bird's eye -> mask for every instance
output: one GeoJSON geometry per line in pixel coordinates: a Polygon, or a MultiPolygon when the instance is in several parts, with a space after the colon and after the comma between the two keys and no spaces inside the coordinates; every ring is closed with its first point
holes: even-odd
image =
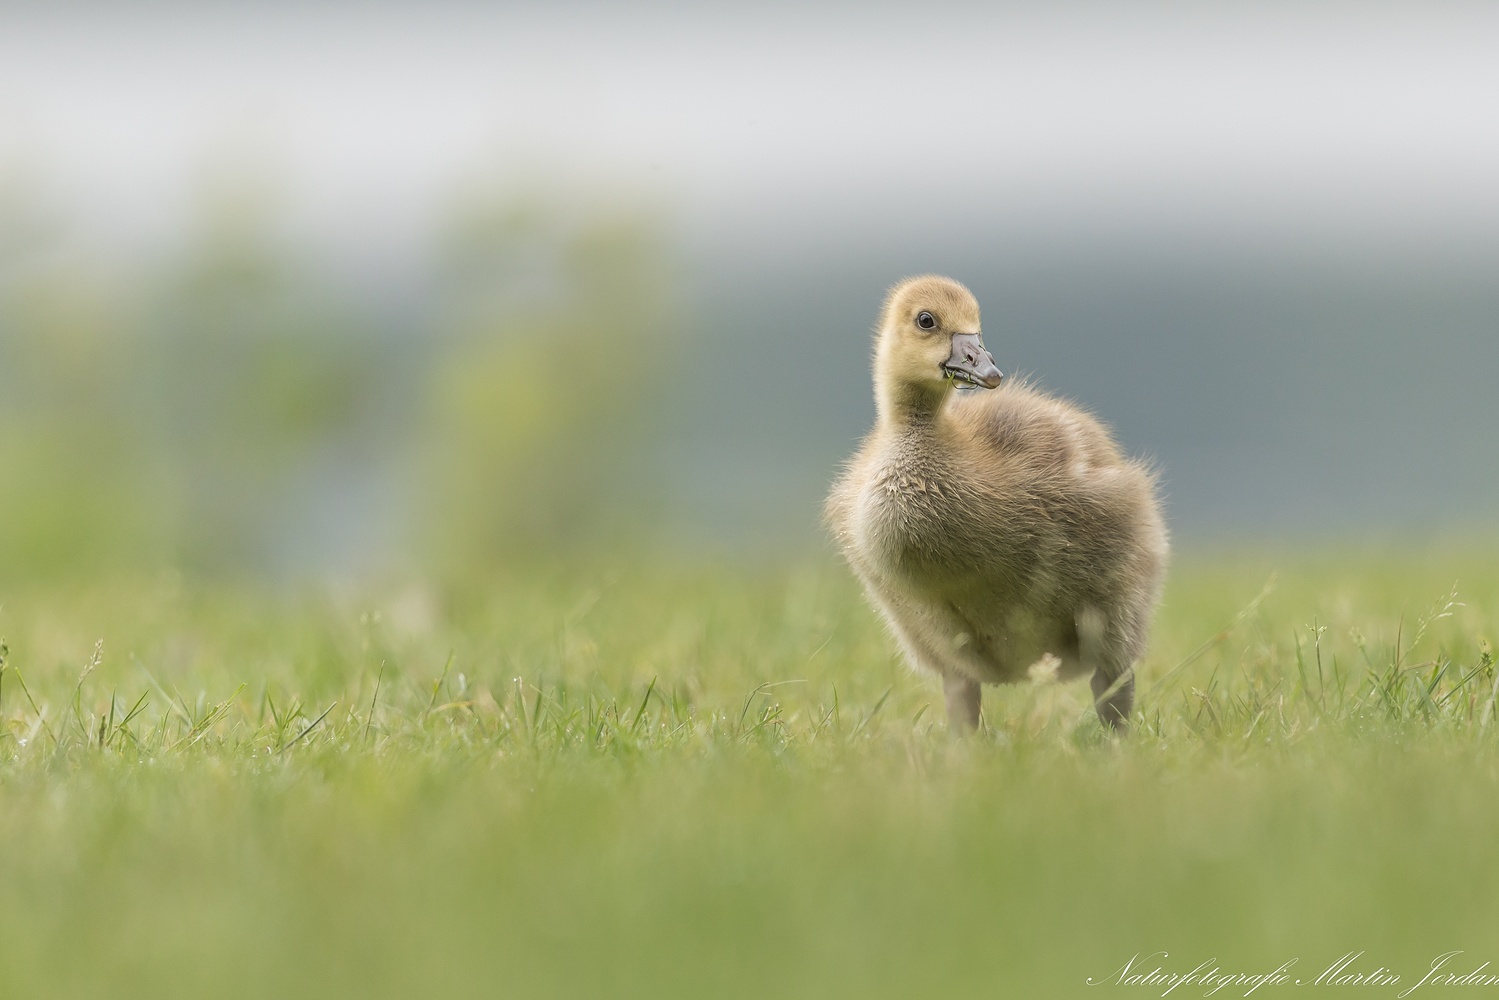
{"type": "Polygon", "coordinates": [[[937,324],[936,318],[929,311],[921,311],[916,318],[916,322],[919,327],[924,330],[932,330],[936,328],[937,324]]]}

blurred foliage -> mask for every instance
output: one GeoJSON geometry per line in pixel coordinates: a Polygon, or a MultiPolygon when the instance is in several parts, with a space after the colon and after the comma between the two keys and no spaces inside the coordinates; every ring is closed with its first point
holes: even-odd
{"type": "Polygon", "coordinates": [[[377,417],[382,358],[378,341],[354,305],[317,281],[315,271],[274,236],[274,209],[249,188],[218,192],[201,210],[199,227],[182,259],[165,269],[140,345],[142,412],[150,427],[150,439],[165,450],[176,555],[187,568],[265,567],[265,553],[274,553],[289,524],[314,503],[306,493],[317,486],[313,466],[335,460],[350,437],[377,417]]]}
{"type": "Polygon", "coordinates": [[[493,197],[472,203],[457,219],[443,259],[443,313],[436,333],[442,345],[430,382],[427,436],[432,443],[427,469],[431,506],[425,520],[433,548],[451,569],[578,550],[627,529],[651,501],[652,480],[643,441],[680,338],[662,234],[640,215],[611,214],[575,219],[493,197]]]}
{"type": "Polygon", "coordinates": [[[102,261],[71,244],[34,194],[0,179],[0,579],[47,577],[147,566],[172,566],[198,573],[301,573],[406,563],[458,573],[509,558],[565,550],[637,518],[649,489],[643,442],[677,323],[664,241],[647,216],[623,212],[574,212],[493,192],[460,201],[443,242],[435,292],[395,311],[329,276],[276,229],[282,213],[265,187],[233,179],[208,186],[182,247],[150,261],[102,261]]]}
{"type": "Polygon", "coordinates": [[[134,321],[142,305],[123,281],[71,256],[36,253],[51,231],[35,214],[11,201],[0,224],[4,257],[0,259],[0,572],[8,576],[83,570],[149,558],[164,542],[159,493],[153,489],[153,452],[138,420],[129,419],[138,361],[133,348],[134,321]]]}

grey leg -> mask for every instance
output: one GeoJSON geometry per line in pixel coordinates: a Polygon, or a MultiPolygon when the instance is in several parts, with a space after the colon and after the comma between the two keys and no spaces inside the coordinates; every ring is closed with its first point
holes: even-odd
{"type": "Polygon", "coordinates": [[[978,727],[980,715],[981,697],[981,687],[979,681],[951,674],[943,676],[944,689],[949,726],[952,731],[961,734],[972,732],[978,727]]]}
{"type": "Polygon", "coordinates": [[[1108,616],[1097,608],[1083,608],[1077,616],[1076,623],[1080,657],[1084,666],[1094,668],[1091,678],[1091,687],[1098,716],[1105,726],[1120,734],[1127,731],[1134,700],[1134,677],[1129,655],[1120,648],[1120,636],[1110,633],[1108,616]]]}
{"type": "Polygon", "coordinates": [[[1095,703],[1095,708],[1101,721],[1116,732],[1122,734],[1127,732],[1134,701],[1134,680],[1132,668],[1126,668],[1122,673],[1112,677],[1101,668],[1095,670],[1090,681],[1095,703]]]}

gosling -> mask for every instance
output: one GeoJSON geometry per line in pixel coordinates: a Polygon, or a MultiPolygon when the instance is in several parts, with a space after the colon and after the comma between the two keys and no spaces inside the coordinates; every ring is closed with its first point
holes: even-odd
{"type": "Polygon", "coordinates": [[[913,667],[942,677],[950,728],[967,733],[979,724],[982,684],[1013,683],[1053,667],[1061,680],[1090,674],[1096,714],[1112,731],[1126,731],[1134,704],[1133,666],[1143,652],[1165,569],[1169,545],[1150,469],[1124,457],[1106,428],[1089,413],[1003,376],[982,341],[979,304],[966,287],[946,277],[924,276],[901,281],[888,293],[876,333],[874,367],[877,423],[832,488],[823,512],[830,532],[913,667]]]}

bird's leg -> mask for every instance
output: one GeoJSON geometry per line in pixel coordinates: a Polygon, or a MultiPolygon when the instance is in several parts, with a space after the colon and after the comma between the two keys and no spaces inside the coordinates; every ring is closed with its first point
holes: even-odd
{"type": "Polygon", "coordinates": [[[1122,735],[1128,730],[1134,699],[1134,677],[1132,668],[1126,667],[1120,672],[1111,674],[1101,666],[1092,673],[1091,684],[1096,711],[1101,721],[1113,731],[1122,735]]]}
{"type": "Polygon", "coordinates": [[[943,679],[946,706],[950,729],[960,735],[969,733],[977,729],[979,723],[981,700],[981,687],[979,681],[955,674],[944,674],[943,679]]]}
{"type": "Polygon", "coordinates": [[[1127,731],[1134,700],[1134,682],[1132,666],[1110,638],[1107,615],[1095,608],[1083,608],[1077,615],[1076,626],[1080,659],[1085,668],[1092,667],[1091,684],[1095,709],[1102,723],[1114,732],[1122,734],[1127,731]]]}

